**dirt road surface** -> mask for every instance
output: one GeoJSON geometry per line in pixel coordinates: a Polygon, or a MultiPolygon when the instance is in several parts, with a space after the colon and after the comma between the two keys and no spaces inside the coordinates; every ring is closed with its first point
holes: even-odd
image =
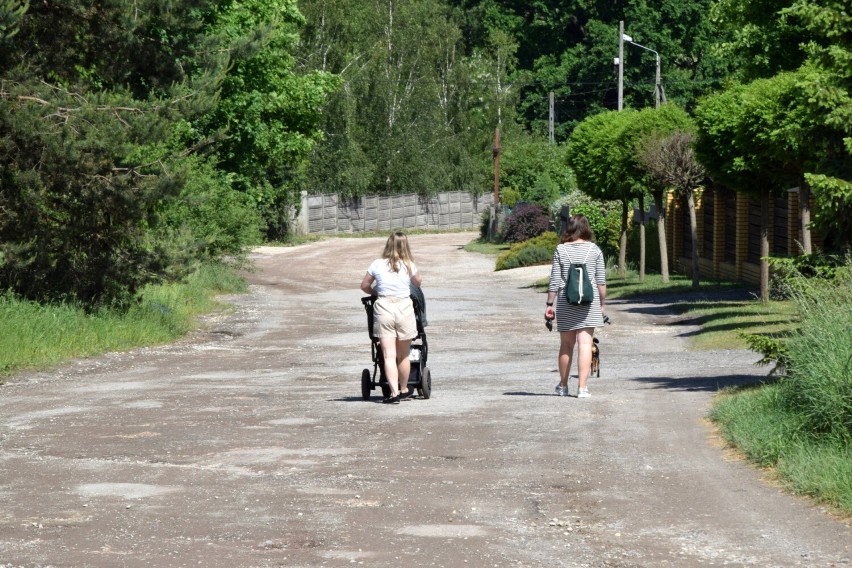
{"type": "Polygon", "coordinates": [[[427,295],[429,355],[434,397],[383,406],[378,391],[370,402],[360,400],[360,371],[373,366],[358,285],[370,261],[380,254],[384,239],[334,239],[292,248],[258,250],[250,294],[233,297],[234,311],[209,320],[204,331],[173,345],[116,354],[10,378],[0,389],[0,567],[295,567],[340,566],[470,567],[847,566],[852,556],[850,528],[804,500],[783,493],[746,464],[728,458],[703,420],[719,387],[757,381],[766,370],[754,367],[755,355],[745,351],[689,352],[685,344],[696,328],[672,324],[663,306],[636,302],[610,302],[613,324],[601,330],[602,374],[590,381],[591,399],[555,397],[557,336],[543,327],[544,296],[529,285],[549,272],[546,266],[494,273],[492,257],[462,251],[474,233],[412,236],[427,295]]]}

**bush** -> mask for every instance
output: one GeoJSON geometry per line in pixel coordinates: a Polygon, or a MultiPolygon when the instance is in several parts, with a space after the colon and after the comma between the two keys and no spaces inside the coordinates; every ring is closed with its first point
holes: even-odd
{"type": "Polygon", "coordinates": [[[180,196],[162,204],[159,218],[161,226],[156,233],[158,239],[176,246],[190,258],[183,261],[187,265],[196,260],[214,260],[227,256],[240,256],[249,246],[260,244],[263,226],[259,211],[247,193],[233,190],[226,176],[216,171],[212,163],[203,159],[190,157],[185,159],[176,168],[187,179],[180,196]]]}
{"type": "Polygon", "coordinates": [[[601,248],[605,258],[610,258],[617,257],[619,248],[619,238],[621,230],[620,211],[620,205],[618,212],[608,211],[594,204],[581,204],[571,208],[571,215],[582,214],[587,218],[594,235],[594,239],[597,245],[601,248]]]}
{"type": "Polygon", "coordinates": [[[509,217],[505,220],[503,231],[503,241],[511,243],[516,243],[526,241],[540,235],[545,232],[551,229],[551,222],[548,214],[542,206],[530,204],[522,203],[516,206],[509,217]]]}
{"type": "Polygon", "coordinates": [[[505,187],[500,192],[500,201],[503,206],[510,208],[514,207],[516,204],[522,200],[522,196],[519,191],[511,187],[505,187]]]}
{"type": "Polygon", "coordinates": [[[555,232],[549,231],[539,236],[524,242],[515,244],[507,251],[498,256],[496,264],[495,270],[503,270],[526,266],[530,266],[551,263],[555,249],[558,243],[558,238],[555,232]]]}
{"type": "Polygon", "coordinates": [[[826,255],[820,251],[810,254],[803,254],[798,256],[768,259],[771,271],[770,292],[772,299],[782,300],[791,298],[790,280],[798,276],[809,278],[832,280],[836,278],[839,270],[843,267],[845,261],[842,257],[834,255],[826,255]]]}

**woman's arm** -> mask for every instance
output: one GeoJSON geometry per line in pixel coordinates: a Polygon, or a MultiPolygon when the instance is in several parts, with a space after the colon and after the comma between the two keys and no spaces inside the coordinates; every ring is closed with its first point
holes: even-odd
{"type": "Polygon", "coordinates": [[[361,283],[360,288],[365,294],[373,295],[373,290],[372,285],[375,279],[370,273],[366,273],[361,283]]]}
{"type": "Polygon", "coordinates": [[[421,287],[422,281],[422,277],[418,270],[413,276],[412,276],[410,280],[413,285],[417,287],[421,287]]]}
{"type": "Polygon", "coordinates": [[[562,277],[562,265],[559,256],[558,250],[554,252],[549,283],[549,287],[546,300],[545,319],[550,320],[555,319],[555,310],[553,306],[557,296],[558,290],[563,282],[562,277]]]}

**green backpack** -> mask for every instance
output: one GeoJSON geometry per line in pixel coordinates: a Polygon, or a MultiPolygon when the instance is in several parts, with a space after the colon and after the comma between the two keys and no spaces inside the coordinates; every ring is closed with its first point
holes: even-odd
{"type": "Polygon", "coordinates": [[[570,305],[588,305],[592,303],[594,293],[592,283],[588,273],[586,261],[592,248],[591,243],[582,263],[573,263],[569,264],[564,293],[566,301],[570,305]]]}

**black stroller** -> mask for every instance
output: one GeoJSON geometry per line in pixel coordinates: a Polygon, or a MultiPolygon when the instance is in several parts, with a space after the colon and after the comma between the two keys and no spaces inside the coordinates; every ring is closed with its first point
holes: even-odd
{"type": "MultiPolygon", "coordinates": [[[[428,344],[424,329],[425,325],[425,318],[422,308],[422,301],[417,294],[412,293],[412,297],[417,325],[417,335],[412,342],[410,350],[410,359],[411,365],[408,383],[409,389],[416,389],[419,396],[425,399],[431,398],[431,374],[427,366],[428,352],[428,344]]],[[[372,361],[374,365],[372,374],[368,368],[363,369],[361,379],[361,392],[363,401],[369,401],[372,390],[379,386],[385,399],[391,395],[391,390],[386,378],[384,368],[384,356],[379,339],[373,335],[373,305],[377,297],[369,296],[361,299],[367,313],[368,331],[371,341],[372,361]]]]}

